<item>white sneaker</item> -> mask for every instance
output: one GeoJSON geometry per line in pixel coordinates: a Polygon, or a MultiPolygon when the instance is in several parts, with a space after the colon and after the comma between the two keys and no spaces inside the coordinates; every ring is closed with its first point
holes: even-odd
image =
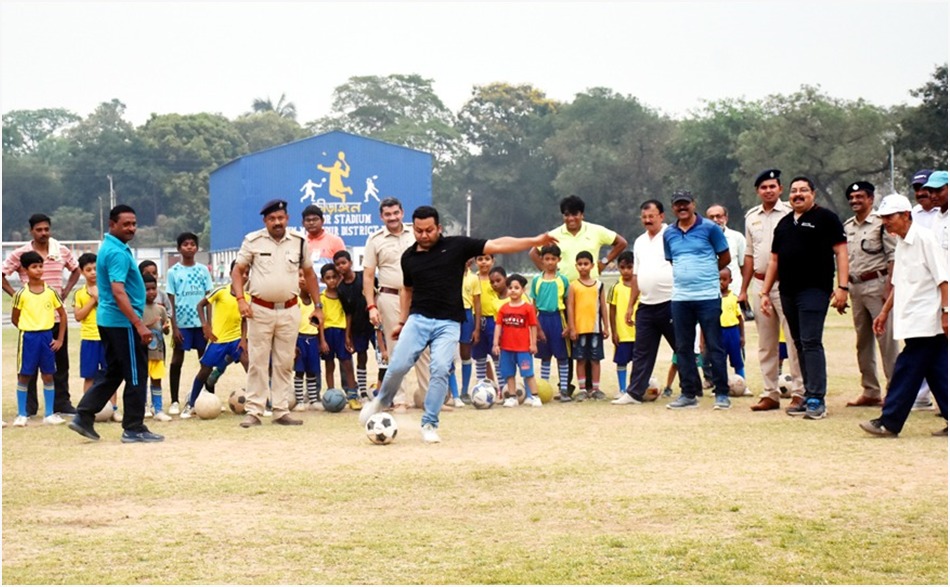
{"type": "Polygon", "coordinates": [[[144,418],[152,418],[154,415],[154,410],[153,406],[149,404],[150,405],[146,405],[144,414],[144,418]]]}
{"type": "MultiPolygon", "coordinates": [[[[173,418],[163,412],[160,411],[154,414],[154,420],[161,422],[167,422],[172,421],[173,418]]],[[[184,415],[181,416],[184,417],[184,415]]]]}
{"type": "Polygon", "coordinates": [[[325,409],[322,403],[318,401],[319,402],[314,402],[310,403],[309,408],[312,411],[325,411],[325,409]]]}
{"type": "MultiPolygon", "coordinates": [[[[378,397],[377,397],[363,406],[359,415],[359,421],[362,426],[365,426],[370,417],[381,410],[381,403],[378,397]]],[[[425,434],[425,427],[423,427],[423,434],[425,434]]]]}
{"type": "MultiPolygon", "coordinates": [[[[180,417],[182,419],[190,419],[193,415],[193,410],[194,410],[192,406],[187,405],[182,412],[181,410],[180,417]]],[[[168,411],[171,413],[171,410],[168,411]]]]}
{"type": "Polygon", "coordinates": [[[266,417],[272,417],[273,412],[271,411],[273,410],[268,409],[264,408],[266,409],[263,412],[263,416],[266,417]]]}
{"type": "Polygon", "coordinates": [[[180,406],[178,402],[174,402],[169,406],[168,413],[168,414],[173,415],[179,415],[181,410],[180,411],[180,406]]]}
{"type": "Polygon", "coordinates": [[[292,410],[294,412],[302,412],[307,411],[307,404],[302,402],[296,404],[292,410]]]}
{"type": "Polygon", "coordinates": [[[49,425],[57,425],[65,423],[65,420],[56,414],[51,414],[53,415],[48,416],[43,419],[43,423],[49,425]]]}
{"type": "Polygon", "coordinates": [[[29,417],[23,416],[19,416],[14,420],[13,425],[15,427],[23,427],[27,426],[28,418],[29,417]]]}
{"type": "Polygon", "coordinates": [[[502,405],[506,408],[511,408],[518,407],[518,403],[517,398],[513,397],[508,397],[510,398],[505,399],[502,405]]]}
{"type": "Polygon", "coordinates": [[[540,408],[543,404],[540,398],[536,396],[532,396],[531,398],[526,401],[531,407],[540,408]]]}
{"type": "Polygon", "coordinates": [[[120,423],[122,422],[123,416],[122,412],[116,409],[114,409],[112,417],[112,421],[120,423]]]}
{"type": "Polygon", "coordinates": [[[637,404],[642,403],[633,398],[630,394],[624,393],[617,399],[616,399],[611,402],[612,405],[624,405],[637,404]]]}
{"type": "Polygon", "coordinates": [[[441,441],[436,428],[431,424],[426,424],[421,427],[421,431],[422,437],[424,443],[440,443],[441,441]]]}
{"type": "Polygon", "coordinates": [[[453,403],[455,408],[461,408],[465,406],[465,403],[459,398],[454,398],[453,403]]]}

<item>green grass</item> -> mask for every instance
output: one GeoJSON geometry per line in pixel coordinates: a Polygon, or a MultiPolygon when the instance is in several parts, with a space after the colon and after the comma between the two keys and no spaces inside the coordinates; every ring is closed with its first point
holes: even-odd
{"type": "MultiPolygon", "coordinates": [[[[868,438],[856,425],[877,411],[843,407],[858,391],[850,318],[832,316],[826,335],[830,372],[829,418],[816,422],[748,411],[755,398],[737,398],[730,412],[714,412],[707,396],[699,410],[672,412],[659,403],[618,407],[604,403],[550,404],[541,409],[456,410],[442,415],[442,445],[426,446],[419,440],[417,410],[397,417],[402,429],[393,446],[372,446],[362,434],[354,413],[304,413],[304,427],[240,429],[238,416],[149,424],[168,438],[162,445],[121,445],[119,424],[97,424],[104,440],[90,444],[64,427],[43,427],[34,419],[26,429],[3,429],[3,583],[409,583],[710,583],[743,584],[806,583],[947,583],[947,441],[928,435],[944,424],[929,412],[914,412],[900,440],[868,438]]],[[[3,329],[3,416],[8,423],[15,413],[13,376],[14,330],[3,329]]],[[[220,396],[242,384],[241,373],[227,372],[219,385],[220,396]]],[[[617,387],[612,364],[605,363],[604,386],[610,396],[617,387]]],[[[182,388],[195,371],[195,358],[187,357],[182,388]]],[[[751,357],[750,382],[755,388],[757,364],[751,357]]],[[[667,356],[662,354],[656,374],[666,371],[667,356]]],[[[74,399],[79,399],[80,380],[73,378],[74,399]]]]}

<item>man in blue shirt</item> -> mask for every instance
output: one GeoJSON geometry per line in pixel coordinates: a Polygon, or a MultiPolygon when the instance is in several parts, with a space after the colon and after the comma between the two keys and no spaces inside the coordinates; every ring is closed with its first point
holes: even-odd
{"type": "Polygon", "coordinates": [[[697,214],[694,198],[689,191],[676,191],[672,197],[672,209],[678,221],[663,233],[665,258],[673,265],[673,290],[671,307],[676,345],[676,356],[682,394],[666,407],[672,409],[697,408],[702,385],[694,357],[694,351],[697,323],[702,333],[710,361],[716,399],[713,409],[729,409],[731,405],[728,394],[725,356],[721,341],[720,324],[721,309],[719,271],[730,263],[729,246],[719,226],[697,214]]]}
{"type": "Polygon", "coordinates": [[[122,382],[126,383],[123,396],[124,408],[122,426],[124,430],[121,439],[123,443],[146,442],[162,442],[164,437],[149,431],[143,423],[147,380],[147,347],[153,335],[142,319],[145,303],[145,286],[132,252],[127,243],[134,238],[137,222],[135,211],[127,205],[118,205],[110,211],[108,232],[99,248],[96,268],[99,287],[99,300],[97,310],[97,322],[108,363],[105,372],[86,392],[77,407],[77,414],[68,425],[70,429],[95,442],[100,438],[93,426],[96,414],[105,406],[122,382]]]}

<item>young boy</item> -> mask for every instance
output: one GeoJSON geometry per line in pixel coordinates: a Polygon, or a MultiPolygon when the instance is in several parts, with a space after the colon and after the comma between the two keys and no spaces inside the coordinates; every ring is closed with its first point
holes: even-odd
{"type": "MultiPolygon", "coordinates": [[[[140,274],[144,275],[149,274],[153,276],[157,283],[159,280],[159,276],[157,264],[153,261],[149,260],[143,260],[138,266],[140,274]]],[[[172,304],[167,294],[159,288],[155,303],[165,308],[167,314],[170,319],[174,315],[174,309],[172,304]]]]}
{"type": "Polygon", "coordinates": [[[326,284],[326,289],[320,294],[324,317],[324,323],[321,335],[321,351],[325,364],[327,389],[334,388],[335,358],[339,360],[341,368],[341,382],[347,397],[349,407],[353,410],[359,410],[363,407],[359,400],[354,379],[352,356],[346,345],[346,318],[340,298],[338,288],[341,279],[332,262],[321,266],[321,281],[326,284]]]}
{"type": "MultiPolygon", "coordinates": [[[[199,301],[196,308],[201,325],[203,338],[209,343],[200,359],[200,368],[194,380],[188,401],[180,417],[185,420],[193,416],[195,403],[204,385],[213,394],[216,381],[232,363],[240,362],[246,371],[248,367],[246,329],[246,322],[241,315],[238,306],[237,298],[231,285],[224,285],[216,288],[199,301]]],[[[250,304],[250,294],[244,292],[245,300],[250,304]]],[[[231,270],[234,270],[235,261],[232,261],[231,270]]]]}
{"type": "Polygon", "coordinates": [[[167,292],[174,309],[171,318],[173,338],[173,353],[170,368],[170,383],[171,403],[169,414],[179,414],[179,392],[181,372],[185,351],[195,350],[200,361],[207,343],[204,337],[196,306],[213,287],[211,276],[206,266],[194,262],[200,244],[197,235],[189,232],[183,232],[177,236],[177,248],[181,260],[167,272],[167,292]]]}
{"type": "Polygon", "coordinates": [[[370,321],[363,290],[364,272],[353,270],[351,257],[349,251],[343,250],[334,253],[333,260],[337,273],[341,279],[337,289],[346,317],[346,346],[349,351],[355,353],[357,357],[355,374],[359,396],[362,400],[367,398],[367,355],[370,344],[375,345],[376,339],[374,327],[370,321]]]}
{"type": "MultiPolygon", "coordinates": [[[[580,401],[591,398],[598,400],[606,399],[606,395],[599,389],[600,361],[604,358],[603,341],[610,337],[610,332],[603,283],[590,277],[593,266],[593,257],[589,251],[580,251],[576,257],[576,268],[579,275],[578,279],[569,284],[567,308],[569,333],[573,344],[573,358],[576,362],[578,380],[577,391],[573,399],[580,401]],[[592,382],[592,390],[589,397],[586,391],[586,381],[589,376],[592,382]],[[590,361],[591,373],[586,373],[585,361],[590,361]]],[[[570,401],[571,397],[562,395],[560,401],[570,401]]]]}
{"type": "Polygon", "coordinates": [[[515,374],[519,369],[525,384],[525,403],[533,407],[541,407],[542,403],[537,394],[537,385],[533,371],[534,355],[537,350],[537,334],[538,324],[535,308],[523,299],[524,289],[528,281],[520,274],[511,274],[506,280],[509,301],[501,306],[496,315],[496,322],[493,337],[493,353],[499,356],[499,377],[506,382],[509,397],[503,402],[503,407],[515,407],[519,405],[516,395],[515,374]]]}
{"type": "Polygon", "coordinates": [[[569,285],[568,278],[557,270],[561,255],[561,249],[556,245],[549,245],[541,248],[540,252],[543,272],[531,280],[530,295],[537,310],[539,326],[537,358],[541,359],[541,379],[550,380],[550,363],[552,356],[557,360],[560,396],[568,396],[568,377],[570,354],[568,344],[569,336],[565,311],[569,285]]]}
{"type": "Polygon", "coordinates": [[[42,378],[45,415],[43,422],[48,425],[61,424],[66,421],[54,413],[55,392],[53,378],[55,371],[55,353],[62,347],[67,327],[67,316],[60,298],[43,280],[43,257],[34,251],[28,251],[21,256],[20,262],[28,277],[28,283],[14,295],[11,323],[20,330],[17,354],[17,384],[16,388],[18,414],[12,425],[19,427],[27,426],[27,384],[39,369],[42,378]],[[56,340],[52,338],[51,329],[55,326],[55,314],[59,314],[59,327],[56,340]]]}
{"type": "Polygon", "coordinates": [[[93,253],[84,253],[78,259],[81,272],[85,279],[85,285],[78,289],[74,296],[74,317],[80,324],[81,345],[80,350],[80,376],[84,379],[83,392],[87,391],[91,386],[96,376],[100,371],[105,369],[105,355],[96,320],[96,310],[98,303],[98,294],[96,264],[97,256],[93,253]]]}
{"type": "MultiPolygon", "coordinates": [[[[462,378],[460,395],[455,405],[459,407],[471,403],[469,392],[472,372],[472,347],[479,341],[481,318],[481,291],[479,277],[469,269],[474,262],[474,257],[467,262],[462,284],[463,307],[465,311],[465,320],[460,327],[459,349],[458,353],[461,362],[462,378]]],[[[454,380],[454,363],[453,371],[450,375],[450,385],[454,380]]]]}
{"type": "Polygon", "coordinates": [[[294,411],[305,411],[308,407],[312,410],[317,411],[324,409],[320,399],[321,385],[320,381],[321,369],[321,324],[312,322],[311,315],[315,308],[315,303],[307,290],[305,279],[301,270],[299,279],[300,291],[298,298],[301,311],[301,319],[298,330],[294,367],[294,387],[296,403],[294,411]]]}
{"type": "MultiPolygon", "coordinates": [[[[627,365],[631,363],[636,334],[635,326],[627,324],[623,317],[630,300],[634,278],[633,273],[634,258],[632,251],[625,251],[618,256],[617,261],[621,279],[612,286],[608,295],[609,313],[612,337],[615,348],[614,362],[617,370],[619,389],[617,399],[622,399],[627,386],[627,365]],[[618,307],[620,311],[618,321],[618,307]]],[[[634,306],[634,316],[638,306],[638,301],[634,306]]]]}
{"type": "Polygon", "coordinates": [[[146,293],[146,302],[142,319],[146,327],[152,331],[152,340],[148,348],[148,373],[150,381],[151,406],[146,405],[146,414],[151,413],[155,420],[163,422],[171,421],[172,418],[163,412],[162,391],[161,383],[165,373],[165,345],[164,336],[169,331],[167,310],[156,302],[158,294],[157,280],[152,276],[147,274],[143,276],[146,293]]]}
{"type": "Polygon", "coordinates": [[[480,381],[488,378],[488,367],[487,358],[491,351],[495,322],[495,315],[498,305],[499,296],[493,287],[492,276],[493,271],[499,276],[495,279],[500,281],[503,286],[505,278],[504,269],[499,267],[493,269],[494,257],[490,254],[477,255],[475,261],[478,272],[480,299],[480,321],[476,326],[479,332],[473,343],[472,350],[472,357],[475,362],[476,380],[480,381]]]}
{"type": "Polygon", "coordinates": [[[721,270],[719,274],[721,293],[722,312],[721,317],[721,336],[724,349],[736,374],[745,378],[744,361],[744,316],[739,306],[737,298],[730,288],[732,281],[731,270],[727,267],[721,270]]]}

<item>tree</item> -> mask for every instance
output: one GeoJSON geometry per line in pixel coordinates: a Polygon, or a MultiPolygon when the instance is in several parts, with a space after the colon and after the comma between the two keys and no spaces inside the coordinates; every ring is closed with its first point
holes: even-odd
{"type": "Polygon", "coordinates": [[[911,96],[921,99],[921,104],[915,107],[905,109],[900,113],[901,124],[895,147],[897,151],[897,157],[908,174],[919,168],[946,169],[948,165],[948,67],[946,63],[935,68],[932,79],[919,88],[910,91],[911,96]]]}
{"type": "Polygon", "coordinates": [[[387,76],[353,76],[344,84],[335,88],[330,115],[310,123],[309,128],[314,133],[340,130],[389,142],[432,153],[436,161],[436,174],[445,165],[456,160],[463,150],[454,115],[445,106],[432,87],[432,81],[415,74],[395,74],[387,76]]]}
{"type": "Polygon", "coordinates": [[[265,99],[257,98],[252,101],[252,112],[256,113],[269,112],[275,112],[279,117],[296,120],[296,105],[292,102],[286,101],[286,96],[283,92],[275,105],[269,97],[265,99]]]}
{"type": "MultiPolygon", "coordinates": [[[[96,240],[100,239],[98,209],[92,210],[85,208],[65,205],[57,208],[51,216],[55,224],[55,233],[58,238],[65,240],[96,240]]],[[[103,211],[104,216],[109,212],[103,211]]],[[[105,221],[109,220],[105,217],[105,221]]]]}
{"type": "Polygon", "coordinates": [[[285,144],[309,136],[309,133],[300,127],[296,120],[282,117],[274,112],[269,111],[265,112],[251,113],[239,117],[232,122],[247,144],[248,152],[255,152],[272,147],[285,144]]]}
{"type": "Polygon", "coordinates": [[[15,154],[19,155],[36,152],[41,143],[48,138],[61,135],[64,130],[82,119],[66,109],[58,108],[47,108],[35,110],[16,110],[6,113],[3,118],[4,154],[15,154]]]}
{"type": "Polygon", "coordinates": [[[53,211],[67,200],[67,194],[56,170],[32,155],[18,157],[4,156],[2,170],[3,232],[3,239],[8,240],[23,240],[29,238],[28,219],[33,213],[46,213],[56,221],[53,211]]]}

